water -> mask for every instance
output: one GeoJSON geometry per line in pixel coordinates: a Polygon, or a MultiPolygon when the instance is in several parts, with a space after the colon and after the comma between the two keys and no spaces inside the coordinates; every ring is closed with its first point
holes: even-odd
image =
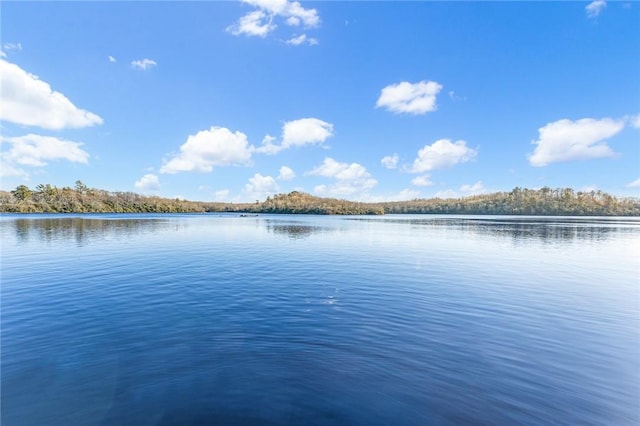
{"type": "Polygon", "coordinates": [[[1,215],[1,299],[1,419],[3,425],[101,425],[238,424],[326,425],[531,424],[635,425],[640,423],[640,219],[416,216],[359,217],[196,215],[1,215]]]}

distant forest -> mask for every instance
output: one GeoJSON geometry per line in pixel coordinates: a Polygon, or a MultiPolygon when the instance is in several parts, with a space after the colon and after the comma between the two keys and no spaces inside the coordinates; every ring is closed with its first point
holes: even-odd
{"type": "Polygon", "coordinates": [[[457,198],[443,199],[437,198],[390,202],[365,203],[329,198],[322,198],[296,191],[286,194],[280,194],[269,197],[264,202],[243,203],[199,202],[142,195],[130,192],[112,192],[88,187],[80,181],[76,181],[75,186],[59,188],[48,184],[37,185],[34,190],[22,184],[12,191],[0,191],[0,212],[11,213],[193,213],[216,212],[310,214],[336,215],[425,214],[556,215],[640,216],[640,198],[621,198],[599,191],[581,192],[569,188],[555,189],[545,187],[537,190],[516,188],[509,192],[501,192],[457,198]]]}

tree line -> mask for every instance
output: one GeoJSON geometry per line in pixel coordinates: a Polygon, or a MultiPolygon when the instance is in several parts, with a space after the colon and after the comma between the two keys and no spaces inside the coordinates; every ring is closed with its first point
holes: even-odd
{"type": "Polygon", "coordinates": [[[616,197],[601,191],[575,191],[571,188],[553,189],[546,187],[538,189],[515,188],[511,191],[448,199],[437,198],[390,202],[364,203],[332,198],[323,198],[297,191],[274,195],[261,202],[248,203],[200,202],[140,195],[132,192],[111,192],[89,187],[77,180],[75,186],[59,188],[48,184],[37,185],[34,190],[22,184],[12,191],[0,191],[0,212],[11,213],[195,213],[217,212],[309,214],[336,215],[423,214],[480,214],[503,215],[561,215],[640,216],[640,199],[616,197]]]}
{"type": "Polygon", "coordinates": [[[385,203],[381,204],[386,213],[475,214],[506,215],[551,215],[602,216],[640,216],[640,199],[631,197],[625,198],[616,197],[601,191],[576,191],[570,188],[554,189],[547,187],[539,189],[529,189],[516,187],[511,192],[501,192],[449,199],[419,199],[408,201],[385,203]]]}

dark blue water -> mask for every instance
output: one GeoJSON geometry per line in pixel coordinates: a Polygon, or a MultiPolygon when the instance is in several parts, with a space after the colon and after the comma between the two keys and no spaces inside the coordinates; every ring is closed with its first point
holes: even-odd
{"type": "Polygon", "coordinates": [[[4,216],[0,216],[1,254],[1,425],[130,425],[211,424],[352,425],[505,424],[636,425],[640,422],[640,219],[407,216],[362,217],[179,215],[4,216]]]}

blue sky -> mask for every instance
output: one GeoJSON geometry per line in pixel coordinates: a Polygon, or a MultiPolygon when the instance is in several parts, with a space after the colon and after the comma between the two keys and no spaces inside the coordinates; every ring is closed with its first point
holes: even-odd
{"type": "Polygon", "coordinates": [[[525,187],[572,187],[578,190],[601,190],[624,196],[640,196],[640,8],[639,2],[295,2],[284,0],[251,0],[236,2],[2,2],[0,96],[2,189],[11,190],[19,184],[73,186],[78,178],[90,187],[208,201],[255,201],[277,193],[299,190],[321,196],[369,201],[469,195],[525,187]]]}

